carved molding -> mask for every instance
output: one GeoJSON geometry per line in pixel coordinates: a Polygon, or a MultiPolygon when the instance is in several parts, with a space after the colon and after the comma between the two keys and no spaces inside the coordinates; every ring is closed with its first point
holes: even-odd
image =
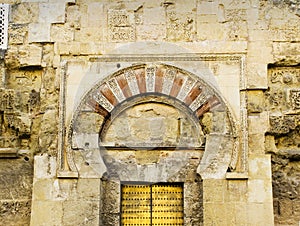
{"type": "Polygon", "coordinates": [[[76,165],[72,156],[72,144],[73,140],[72,136],[76,135],[73,124],[81,111],[97,113],[106,118],[118,108],[120,104],[127,100],[130,97],[142,94],[145,95],[145,92],[158,93],[176,98],[187,106],[191,112],[195,112],[196,117],[201,117],[202,114],[215,108],[227,112],[230,121],[231,135],[233,139],[232,157],[229,166],[233,171],[239,158],[242,165],[239,170],[243,172],[247,171],[247,119],[246,105],[241,97],[242,107],[246,108],[241,110],[242,116],[240,123],[243,129],[241,138],[239,135],[239,126],[236,122],[226,102],[217,91],[213,89],[198,78],[172,66],[168,66],[157,62],[170,61],[174,62],[179,61],[230,61],[240,64],[240,90],[243,90],[245,86],[244,69],[245,59],[244,55],[228,55],[222,54],[218,55],[184,54],[179,56],[157,55],[146,56],[122,55],[90,58],[90,62],[136,62],[136,66],[123,69],[115,73],[98,84],[85,95],[73,116],[72,121],[70,125],[66,125],[64,119],[64,105],[66,81],[65,82],[66,65],[62,68],[61,95],[61,111],[60,116],[61,120],[60,143],[60,171],[69,171],[75,173],[76,169],[76,165]],[[182,72],[184,78],[176,94],[172,87],[176,82],[176,77],[182,72]],[[161,79],[162,86],[160,88],[154,80],[161,79]],[[146,77],[150,77],[153,82],[148,84],[146,77]],[[151,62],[146,65],[144,63],[139,65],[138,62],[151,62]],[[67,126],[67,134],[64,131],[65,126],[67,126]],[[147,68],[151,68],[152,71],[147,72],[147,68]]]}

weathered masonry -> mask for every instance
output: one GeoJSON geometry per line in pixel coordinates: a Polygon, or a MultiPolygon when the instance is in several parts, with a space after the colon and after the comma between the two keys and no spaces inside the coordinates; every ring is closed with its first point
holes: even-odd
{"type": "Polygon", "coordinates": [[[151,226],[254,225],[300,225],[300,66],[300,2],[292,0],[281,1],[269,0],[149,0],[1,0],[0,7],[0,225],[61,226],[81,225],[98,226],[151,226]]]}

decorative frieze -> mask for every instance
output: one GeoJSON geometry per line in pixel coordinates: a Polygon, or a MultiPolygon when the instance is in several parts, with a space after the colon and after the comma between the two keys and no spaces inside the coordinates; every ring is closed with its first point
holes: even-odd
{"type": "Polygon", "coordinates": [[[123,101],[124,99],[125,101],[125,97],[123,93],[116,80],[117,79],[112,78],[114,79],[110,79],[107,83],[109,87],[112,91],[114,95],[117,99],[119,103],[123,101]]]}
{"type": "Polygon", "coordinates": [[[136,76],[133,70],[128,70],[124,73],[126,80],[127,78],[127,82],[132,94],[133,95],[137,95],[139,94],[139,90],[137,82],[136,76]]]}
{"type": "Polygon", "coordinates": [[[114,107],[100,92],[97,92],[93,94],[93,99],[97,102],[109,112],[111,112],[112,111],[114,107]]]}
{"type": "Polygon", "coordinates": [[[212,97],[212,95],[210,91],[206,89],[203,89],[202,93],[192,102],[190,106],[189,106],[192,111],[196,111],[199,107],[203,105],[208,99],[212,97]]]}
{"type": "Polygon", "coordinates": [[[148,65],[150,66],[146,67],[146,88],[147,92],[154,92],[155,90],[155,79],[156,67],[153,65],[148,65]]]}
{"type": "Polygon", "coordinates": [[[169,95],[170,92],[173,84],[173,82],[176,76],[177,72],[177,70],[172,68],[171,69],[167,69],[165,73],[163,78],[163,82],[162,93],[167,94],[165,95],[169,95]]]}
{"type": "Polygon", "coordinates": [[[188,94],[191,90],[193,86],[195,83],[194,79],[190,78],[192,77],[187,77],[187,78],[182,86],[180,91],[177,97],[179,100],[184,101],[184,100],[188,94]]]}
{"type": "Polygon", "coordinates": [[[270,85],[270,86],[274,86],[270,84],[274,84],[279,83],[288,85],[300,83],[300,68],[296,68],[290,67],[289,68],[283,67],[282,68],[278,67],[279,68],[274,68],[270,69],[269,77],[270,85]]]}

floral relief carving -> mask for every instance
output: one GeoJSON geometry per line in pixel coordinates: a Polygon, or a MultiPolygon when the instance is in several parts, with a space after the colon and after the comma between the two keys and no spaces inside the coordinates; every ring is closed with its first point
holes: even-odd
{"type": "Polygon", "coordinates": [[[115,42],[122,41],[134,41],[135,39],[135,28],[134,19],[132,23],[131,20],[131,16],[127,11],[123,10],[110,10],[108,13],[108,24],[109,38],[110,40],[115,42]]]}

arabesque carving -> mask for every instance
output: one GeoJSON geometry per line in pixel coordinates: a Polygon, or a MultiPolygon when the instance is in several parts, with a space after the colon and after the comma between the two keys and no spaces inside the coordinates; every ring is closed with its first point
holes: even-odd
{"type": "Polygon", "coordinates": [[[124,10],[109,10],[108,13],[108,21],[109,39],[112,41],[127,41],[127,42],[136,40],[135,39],[135,27],[134,22],[131,22],[131,19],[129,13],[124,10]]]}

